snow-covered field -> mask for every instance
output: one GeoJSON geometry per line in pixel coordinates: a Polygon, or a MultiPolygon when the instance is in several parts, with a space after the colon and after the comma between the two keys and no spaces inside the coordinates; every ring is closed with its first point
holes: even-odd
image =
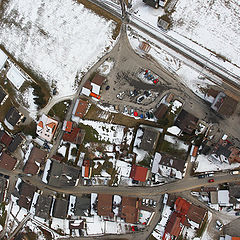
{"type": "Polygon", "coordinates": [[[3,14],[2,19],[7,19],[7,21],[1,21],[0,28],[0,43],[18,60],[24,62],[25,65],[46,79],[50,86],[57,87],[60,95],[64,96],[73,94],[77,85],[75,81],[78,72],[81,77],[81,73],[85,71],[97,61],[106,51],[111,49],[115,42],[112,38],[113,31],[116,25],[113,21],[108,21],[94,13],[75,1],[71,0],[57,0],[47,1],[27,0],[23,1],[15,0],[9,0],[3,14]]]}

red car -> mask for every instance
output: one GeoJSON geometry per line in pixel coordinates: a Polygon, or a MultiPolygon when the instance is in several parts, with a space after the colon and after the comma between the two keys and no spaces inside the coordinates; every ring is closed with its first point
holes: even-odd
{"type": "Polygon", "coordinates": [[[209,179],[208,182],[210,183],[214,182],[214,179],[209,179]]]}

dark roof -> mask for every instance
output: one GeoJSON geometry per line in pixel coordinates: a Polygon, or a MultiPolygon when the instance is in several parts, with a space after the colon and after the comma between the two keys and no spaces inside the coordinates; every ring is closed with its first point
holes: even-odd
{"type": "Polygon", "coordinates": [[[148,169],[148,168],[135,165],[136,164],[133,164],[131,169],[130,178],[131,178],[138,181],[145,182],[147,177],[148,169]]]}
{"type": "Polygon", "coordinates": [[[84,84],[83,87],[88,89],[91,90],[92,88],[91,83],[88,79],[84,84]]]}
{"type": "Polygon", "coordinates": [[[166,205],[172,208],[173,208],[177,198],[176,197],[174,194],[168,194],[168,199],[166,205]]]}
{"type": "Polygon", "coordinates": [[[138,211],[138,206],[137,202],[138,202],[137,198],[135,198],[123,196],[122,199],[121,206],[122,204],[121,211],[121,218],[124,218],[127,223],[135,223],[137,222],[139,218],[138,211]]]}
{"type": "Polygon", "coordinates": [[[29,156],[28,160],[25,165],[24,168],[24,173],[29,174],[30,174],[34,175],[38,173],[39,169],[39,168],[38,164],[42,165],[45,161],[45,159],[48,153],[45,151],[36,147],[33,147],[29,156]]]}
{"type": "Polygon", "coordinates": [[[18,135],[15,135],[11,143],[8,147],[8,149],[10,152],[14,152],[23,141],[24,138],[23,137],[21,134],[16,134],[18,135]]]}
{"type": "Polygon", "coordinates": [[[219,91],[216,90],[212,88],[208,89],[208,90],[206,94],[209,96],[213,96],[211,97],[216,98],[219,92],[219,91]]]}
{"type": "Polygon", "coordinates": [[[70,132],[65,132],[63,135],[63,140],[69,142],[76,144],[81,144],[85,136],[85,130],[78,128],[73,128],[73,130],[69,133],[70,132]]]}
{"type": "Polygon", "coordinates": [[[83,216],[86,211],[90,209],[90,195],[86,196],[78,197],[76,197],[76,199],[74,211],[74,215],[77,216],[83,216]]]}
{"type": "Polygon", "coordinates": [[[113,217],[112,207],[113,197],[112,195],[106,194],[98,194],[98,198],[97,211],[99,216],[108,216],[113,217]]]}
{"type": "Polygon", "coordinates": [[[231,149],[229,149],[233,146],[232,143],[226,140],[225,141],[221,139],[220,138],[219,142],[218,142],[213,150],[213,154],[214,152],[219,158],[222,155],[226,157],[227,158],[229,157],[231,153],[231,149]]]}
{"type": "Polygon", "coordinates": [[[197,123],[199,119],[193,115],[184,110],[182,110],[178,116],[175,122],[175,125],[181,129],[184,132],[188,134],[192,134],[193,132],[197,127],[197,123]]]}
{"type": "Polygon", "coordinates": [[[7,113],[5,117],[6,120],[14,127],[20,119],[21,118],[21,114],[19,112],[15,107],[11,107],[7,113]]]}
{"type": "Polygon", "coordinates": [[[13,170],[15,165],[16,165],[17,161],[17,160],[6,153],[4,152],[2,152],[0,158],[0,168],[3,168],[10,171],[13,170]]]}
{"type": "Polygon", "coordinates": [[[58,197],[55,201],[53,208],[53,217],[65,219],[67,216],[68,204],[68,200],[64,199],[58,199],[58,197]]]}
{"type": "Polygon", "coordinates": [[[184,168],[185,164],[185,160],[181,159],[179,159],[170,155],[162,153],[161,154],[162,157],[159,164],[169,167],[174,168],[179,171],[183,173],[184,168]]]}
{"type": "Polygon", "coordinates": [[[168,106],[164,104],[160,104],[159,106],[154,113],[155,117],[158,119],[159,119],[163,118],[168,110],[168,106]]]}
{"type": "Polygon", "coordinates": [[[0,105],[4,99],[7,95],[7,93],[5,92],[1,86],[0,87],[0,105]]]}
{"type": "Polygon", "coordinates": [[[156,129],[144,127],[143,130],[144,131],[143,134],[141,142],[139,148],[149,152],[151,152],[155,150],[156,146],[158,140],[160,135],[159,131],[155,130],[156,129]]]}
{"type": "Polygon", "coordinates": [[[223,102],[220,107],[218,111],[221,114],[225,116],[231,116],[234,112],[237,106],[238,103],[239,102],[234,99],[228,96],[226,96],[223,101],[223,102]]]}
{"type": "Polygon", "coordinates": [[[143,0],[143,2],[152,7],[157,8],[159,7],[159,0],[143,0]]]}
{"type": "Polygon", "coordinates": [[[91,82],[96,84],[97,85],[102,86],[103,83],[105,79],[106,78],[102,76],[97,73],[94,77],[91,82]]]}
{"type": "Polygon", "coordinates": [[[2,177],[0,179],[0,205],[4,200],[4,199],[7,183],[7,179],[6,179],[2,177]]]}
{"type": "Polygon", "coordinates": [[[191,204],[187,214],[187,218],[192,221],[193,221],[198,224],[201,225],[202,221],[204,221],[204,218],[207,212],[207,210],[201,207],[197,206],[193,204],[191,204]]]}
{"type": "Polygon", "coordinates": [[[21,207],[26,208],[24,209],[30,210],[32,199],[37,189],[36,187],[27,183],[23,182],[21,182],[19,186],[19,191],[20,197],[18,201],[18,205],[21,207]]]}
{"type": "Polygon", "coordinates": [[[35,215],[37,216],[45,219],[49,219],[50,215],[50,211],[52,202],[52,197],[50,196],[43,195],[39,195],[35,208],[35,215]]]}
{"type": "Polygon", "coordinates": [[[12,140],[12,136],[11,138],[8,133],[3,130],[0,130],[0,142],[2,143],[7,147],[8,147],[12,140]]]}
{"type": "Polygon", "coordinates": [[[80,169],[69,165],[64,164],[54,160],[52,160],[52,162],[49,177],[49,184],[55,186],[75,186],[80,174],[80,169]]]}

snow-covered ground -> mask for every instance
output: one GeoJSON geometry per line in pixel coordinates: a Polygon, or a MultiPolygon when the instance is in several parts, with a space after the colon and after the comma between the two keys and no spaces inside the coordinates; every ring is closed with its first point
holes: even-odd
{"type": "Polygon", "coordinates": [[[47,80],[50,86],[56,86],[60,96],[72,95],[75,92],[77,85],[75,81],[78,72],[80,77],[82,72],[86,72],[88,68],[94,64],[105,52],[111,50],[115,41],[111,38],[116,25],[113,21],[109,21],[99,16],[75,1],[71,0],[52,0],[51,2],[44,0],[41,1],[33,0],[20,1],[16,0],[10,0],[3,14],[2,19],[7,19],[7,21],[1,21],[0,28],[0,42],[16,59],[20,61],[47,80]]]}

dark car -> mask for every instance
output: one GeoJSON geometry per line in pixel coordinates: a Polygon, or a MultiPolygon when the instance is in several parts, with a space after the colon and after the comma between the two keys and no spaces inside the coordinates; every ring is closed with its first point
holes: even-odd
{"type": "Polygon", "coordinates": [[[106,90],[109,90],[110,88],[109,84],[107,87],[106,85],[106,90]]]}
{"type": "Polygon", "coordinates": [[[235,213],[236,216],[240,216],[240,211],[238,212],[235,213]]]}
{"type": "Polygon", "coordinates": [[[198,177],[199,179],[207,177],[204,175],[198,175],[198,177]]]}

